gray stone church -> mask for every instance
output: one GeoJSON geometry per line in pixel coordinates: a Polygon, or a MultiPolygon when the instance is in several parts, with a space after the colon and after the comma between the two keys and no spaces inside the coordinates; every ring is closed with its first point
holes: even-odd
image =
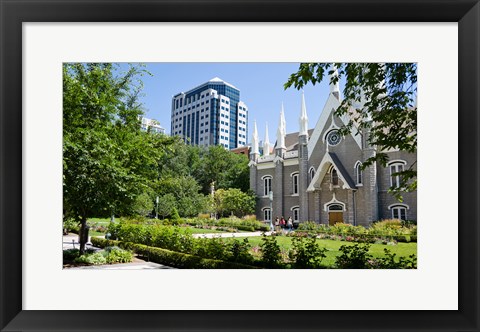
{"type": "Polygon", "coordinates": [[[338,131],[347,120],[337,117],[333,113],[341,104],[339,85],[330,85],[330,92],[315,128],[308,130],[308,120],[305,99],[302,92],[301,110],[299,118],[299,132],[287,134],[285,130],[285,122],[283,106],[280,115],[280,122],[273,151],[269,149],[268,130],[264,143],[262,156],[260,152],[256,122],[254,129],[250,154],[250,188],[255,191],[258,198],[256,213],[258,220],[268,221],[280,217],[291,217],[296,222],[313,221],[324,224],[332,224],[340,222],[366,226],[377,220],[390,219],[416,220],[417,210],[417,192],[404,193],[401,203],[388,192],[389,187],[399,185],[400,178],[391,174],[407,169],[417,161],[417,155],[401,151],[388,151],[389,161],[386,168],[377,163],[361,171],[361,163],[375,154],[377,149],[369,145],[366,138],[367,132],[342,136],[338,131]]]}

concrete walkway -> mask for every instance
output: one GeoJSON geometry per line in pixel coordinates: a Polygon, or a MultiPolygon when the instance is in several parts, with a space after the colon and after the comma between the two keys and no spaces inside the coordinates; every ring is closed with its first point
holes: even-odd
{"type": "MultiPolygon", "coordinates": [[[[163,269],[173,269],[175,268],[152,262],[148,262],[138,258],[135,256],[133,262],[129,263],[116,264],[96,265],[88,266],[68,267],[64,267],[64,269],[72,270],[79,269],[111,270],[140,270],[163,269]]],[[[78,241],[78,234],[69,234],[63,236],[63,250],[70,249],[79,249],[80,245],[78,241]]],[[[99,248],[95,247],[91,245],[89,236],[89,241],[86,247],[87,249],[102,250],[99,248]]]]}
{"type": "Polygon", "coordinates": [[[269,235],[273,232],[264,232],[258,231],[256,232],[252,232],[232,233],[207,233],[193,234],[194,239],[195,238],[213,238],[218,237],[222,238],[239,237],[254,237],[263,236],[263,234],[269,235]]]}

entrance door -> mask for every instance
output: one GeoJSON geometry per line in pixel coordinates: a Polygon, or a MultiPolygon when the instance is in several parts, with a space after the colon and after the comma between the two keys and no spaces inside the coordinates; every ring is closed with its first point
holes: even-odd
{"type": "Polygon", "coordinates": [[[343,212],[329,212],[329,225],[333,225],[337,223],[343,223],[343,212]]]}

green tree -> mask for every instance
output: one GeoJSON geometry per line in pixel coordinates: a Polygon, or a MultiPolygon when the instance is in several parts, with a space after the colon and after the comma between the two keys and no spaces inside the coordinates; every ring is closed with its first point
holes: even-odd
{"type": "MultiPolygon", "coordinates": [[[[388,155],[384,152],[393,149],[397,149],[412,153],[416,153],[417,145],[417,109],[416,105],[417,85],[417,63],[337,63],[333,64],[325,63],[301,63],[298,72],[292,74],[284,86],[286,88],[293,87],[300,89],[309,83],[315,84],[321,82],[326,74],[330,74],[330,83],[336,84],[343,76],[346,82],[343,92],[344,97],[339,108],[334,113],[340,117],[348,115],[349,121],[341,130],[345,134],[356,131],[364,133],[369,132],[367,139],[370,145],[379,147],[376,155],[366,160],[363,164],[363,169],[376,161],[385,167],[388,162],[388,155]]],[[[399,200],[402,200],[402,192],[408,192],[416,189],[417,183],[417,175],[415,162],[410,168],[398,173],[402,180],[400,186],[389,189],[399,200]]]]}
{"type": "Polygon", "coordinates": [[[245,192],[249,190],[249,177],[248,158],[243,155],[238,155],[227,150],[221,146],[211,146],[206,149],[200,149],[200,159],[192,174],[201,186],[204,194],[210,193],[210,186],[213,181],[216,189],[238,188],[245,192]]]}
{"type": "Polygon", "coordinates": [[[157,213],[164,219],[168,216],[170,216],[174,208],[176,208],[176,202],[175,198],[173,194],[166,194],[164,195],[159,197],[158,204],[157,213]]]}
{"type": "Polygon", "coordinates": [[[154,208],[154,204],[152,199],[149,194],[145,193],[142,193],[136,197],[133,207],[133,211],[135,215],[144,216],[142,217],[146,216],[152,212],[154,208]]]}
{"type": "Polygon", "coordinates": [[[175,200],[175,206],[177,209],[180,216],[187,217],[195,216],[199,213],[207,209],[207,200],[204,195],[200,193],[200,187],[194,178],[190,176],[164,176],[159,179],[155,185],[156,191],[159,196],[170,194],[174,196],[175,200]]]}
{"type": "Polygon", "coordinates": [[[112,64],[82,64],[77,63],[63,65],[63,197],[65,216],[75,218],[80,224],[80,253],[84,253],[87,233],[86,222],[88,217],[109,216],[115,213],[131,214],[136,198],[148,188],[148,178],[156,168],[155,150],[150,150],[158,144],[153,137],[140,132],[138,117],[142,112],[138,99],[141,88],[140,77],[147,72],[140,66],[131,66],[126,72],[122,72],[112,64]]]}
{"type": "Polygon", "coordinates": [[[245,193],[238,189],[233,188],[231,189],[220,189],[215,192],[213,200],[214,210],[218,216],[225,216],[234,215],[238,217],[241,217],[245,215],[254,213],[256,200],[253,192],[245,193]]]}

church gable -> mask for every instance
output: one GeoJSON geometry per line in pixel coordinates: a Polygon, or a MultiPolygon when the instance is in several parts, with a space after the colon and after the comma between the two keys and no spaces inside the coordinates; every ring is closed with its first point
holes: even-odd
{"type": "MultiPolygon", "coordinates": [[[[322,111],[308,143],[309,160],[319,144],[325,143],[325,134],[332,129],[339,128],[348,123],[348,116],[346,115],[340,118],[333,115],[334,111],[340,106],[340,102],[338,98],[334,93],[330,93],[328,98],[322,111]]],[[[350,134],[356,144],[360,150],[362,146],[361,141],[362,143],[361,135],[354,132],[350,134]]]]}

